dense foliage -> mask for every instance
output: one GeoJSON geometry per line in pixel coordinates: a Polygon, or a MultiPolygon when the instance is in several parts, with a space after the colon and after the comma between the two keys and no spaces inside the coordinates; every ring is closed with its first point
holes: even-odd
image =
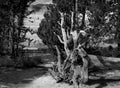
{"type": "Polygon", "coordinates": [[[3,54],[8,54],[13,56],[13,57],[18,55],[18,50],[19,46],[18,45],[20,42],[25,40],[25,33],[26,33],[28,29],[24,28],[23,26],[23,22],[25,15],[26,15],[28,6],[35,0],[24,0],[26,1],[22,0],[3,0],[5,1],[0,1],[0,27],[1,25],[0,32],[0,48],[1,46],[0,53],[3,54]],[[21,34],[22,32],[22,36],[21,34]]]}
{"type": "MultiPolygon", "coordinates": [[[[76,20],[77,21],[76,23],[77,27],[76,25],[77,30],[84,30],[90,35],[90,39],[89,40],[91,39],[88,44],[92,46],[97,46],[99,43],[104,41],[105,37],[107,37],[116,38],[119,34],[119,13],[120,15],[119,7],[120,9],[119,1],[105,0],[100,1],[92,0],[93,1],[89,0],[81,1],[83,0],[78,0],[77,6],[78,5],[77,13],[75,13],[73,14],[77,14],[78,17],[76,17],[77,19],[78,20],[74,19],[74,24],[76,20]],[[85,17],[83,20],[81,20],[82,16],[85,17]],[[82,14],[84,15],[81,15],[82,14]],[[87,16],[84,16],[85,15],[87,16]]],[[[64,13],[64,25],[63,25],[66,30],[70,31],[72,23],[71,16],[73,15],[69,12],[73,12],[71,11],[75,10],[74,3],[75,5],[75,0],[71,1],[67,0],[67,1],[62,0],[56,1],[58,0],[54,0],[53,3],[57,4],[51,6],[51,4],[48,8],[50,9],[44,14],[47,15],[51,16],[50,17],[46,17],[43,19],[44,21],[41,22],[39,30],[41,30],[41,32],[39,33],[44,34],[42,31],[43,29],[47,34],[47,35],[54,35],[52,36],[56,37],[56,35],[52,34],[54,32],[59,35],[61,35],[60,30],[59,32],[60,26],[59,22],[60,20],[60,15],[59,11],[64,13]],[[46,18],[47,19],[49,19],[50,22],[47,22],[45,23],[46,18]],[[51,29],[51,34],[49,34],[50,33],[46,31],[48,30],[49,32],[51,29]],[[41,25],[46,23],[46,26],[44,24],[44,26],[41,25]],[[49,23],[49,25],[48,26],[47,24],[49,23]],[[46,27],[49,27],[47,28],[43,28],[46,27]],[[69,5],[68,3],[69,1],[69,5]],[[55,10],[56,9],[58,10],[55,10]]],[[[51,43],[52,42],[53,44],[52,40],[49,39],[51,43]]],[[[44,42],[47,39],[43,39],[44,42]]],[[[119,38],[117,38],[118,40],[116,41],[119,41],[119,38]]],[[[48,40],[47,42],[49,42],[48,40]]]]}

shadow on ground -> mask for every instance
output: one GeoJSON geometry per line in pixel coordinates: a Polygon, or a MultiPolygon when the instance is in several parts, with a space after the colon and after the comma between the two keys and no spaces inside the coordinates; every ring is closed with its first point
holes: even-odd
{"type": "MultiPolygon", "coordinates": [[[[89,81],[86,83],[86,85],[91,86],[96,84],[98,84],[95,88],[104,88],[105,87],[105,88],[112,88],[108,86],[112,86],[113,85],[114,86],[116,84],[118,85],[117,83],[119,83],[120,82],[120,76],[112,77],[112,78],[110,77],[110,78],[106,78],[106,77],[99,77],[99,79],[95,79],[93,78],[93,79],[89,79],[89,81]],[[110,85],[111,83],[112,85],[110,85]]],[[[120,84],[119,85],[120,86],[120,84]]],[[[112,87],[113,88],[113,87],[112,87]]]]}
{"type": "Polygon", "coordinates": [[[22,69],[14,69],[10,71],[6,71],[1,73],[0,76],[0,83],[3,84],[20,84],[18,83],[24,84],[29,83],[36,78],[38,78],[46,74],[47,72],[47,68],[43,67],[38,67],[40,68],[36,68],[22,69]]]}

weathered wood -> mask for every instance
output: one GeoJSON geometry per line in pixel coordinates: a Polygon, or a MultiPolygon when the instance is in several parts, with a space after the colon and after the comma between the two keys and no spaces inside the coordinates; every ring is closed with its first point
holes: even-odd
{"type": "MultiPolygon", "coordinates": [[[[96,55],[88,55],[92,62],[93,66],[99,67],[103,69],[106,68],[113,69],[117,68],[115,69],[119,69],[120,67],[119,63],[120,65],[120,58],[112,57],[108,57],[96,55]]],[[[92,69],[92,68],[91,67],[91,69],[92,69]]]]}
{"type": "MultiPolygon", "coordinates": [[[[103,70],[107,69],[105,70],[114,69],[119,69],[120,67],[120,58],[111,57],[107,57],[95,55],[89,55],[91,54],[88,55],[90,59],[92,64],[91,65],[93,66],[87,66],[89,67],[88,70],[88,71],[93,70],[95,70],[92,68],[96,67],[100,68],[96,70],[102,69],[100,70],[104,69],[103,70]]],[[[72,70],[70,70],[71,63],[70,65],[71,62],[69,60],[65,62],[67,63],[65,64],[67,64],[64,69],[65,70],[64,77],[63,75],[64,79],[65,77],[64,81],[69,80],[70,81],[73,73],[72,74],[72,70]],[[68,76],[69,79],[66,78],[68,76]],[[66,71],[68,71],[69,69],[69,72],[66,71]],[[69,75],[66,75],[67,74],[69,75]]],[[[52,76],[57,80],[59,80],[59,76],[58,78],[59,75],[60,77],[59,72],[56,72],[52,71],[52,76]]]]}

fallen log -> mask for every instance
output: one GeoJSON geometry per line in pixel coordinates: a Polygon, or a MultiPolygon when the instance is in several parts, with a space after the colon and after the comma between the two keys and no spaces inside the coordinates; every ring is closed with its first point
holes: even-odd
{"type": "MultiPolygon", "coordinates": [[[[120,67],[120,58],[112,57],[108,57],[96,55],[92,55],[88,54],[89,57],[91,61],[93,66],[92,67],[97,67],[103,69],[119,69],[120,67]]],[[[88,70],[92,69],[91,67],[90,69],[88,70]]]]}

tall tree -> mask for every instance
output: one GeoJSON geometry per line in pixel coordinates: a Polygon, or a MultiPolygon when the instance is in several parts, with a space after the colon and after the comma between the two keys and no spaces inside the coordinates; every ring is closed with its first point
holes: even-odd
{"type": "MultiPolygon", "coordinates": [[[[81,72],[83,72],[87,73],[83,75],[84,81],[84,82],[87,81],[88,77],[88,68],[87,70],[88,62],[89,58],[84,58],[84,56],[88,56],[87,55],[82,47],[81,49],[80,39],[82,39],[78,37],[82,36],[81,37],[83,36],[81,30],[84,30],[85,23],[85,15],[86,7],[79,7],[80,9],[80,11],[76,9],[78,8],[77,5],[78,4],[77,0],[76,1],[72,1],[66,0],[68,1],[61,0],[57,0],[53,2],[57,5],[50,5],[48,8],[48,13],[47,11],[44,15],[45,18],[42,21],[39,28],[38,32],[38,36],[42,39],[43,39],[43,42],[49,46],[54,49],[56,49],[57,54],[57,63],[52,67],[55,68],[52,72],[53,72],[54,76],[54,77],[58,77],[65,80],[72,80],[74,79],[70,77],[72,73],[70,72],[72,72],[70,68],[72,68],[72,65],[70,64],[73,64],[75,59],[73,58],[81,59],[81,58],[76,57],[81,55],[82,59],[81,62],[85,64],[83,66],[84,70],[81,72]],[[77,18],[80,13],[81,10],[83,17],[81,23],[81,25],[78,24],[77,19],[77,18]],[[77,53],[77,56],[75,55],[73,55],[77,53]],[[77,28],[80,27],[80,29],[77,28]],[[69,6],[68,4],[69,2],[69,6]]],[[[87,3],[82,3],[85,4],[87,3]]],[[[73,68],[72,70],[74,70],[73,68]]]]}
{"type": "MultiPolygon", "coordinates": [[[[88,79],[88,69],[91,65],[90,66],[91,61],[87,54],[83,48],[84,46],[86,49],[86,44],[90,46],[91,41],[94,46],[102,41],[103,41],[105,36],[111,35],[112,31],[115,27],[115,24],[119,22],[112,18],[111,13],[116,13],[116,8],[118,12],[117,6],[115,5],[120,3],[113,0],[65,0],[53,0],[54,4],[49,6],[48,11],[44,14],[44,18],[40,24],[40,26],[38,30],[38,35],[43,41],[46,44],[54,51],[55,48],[57,53],[55,53],[57,59],[55,64],[53,66],[53,70],[50,72],[52,73],[54,78],[58,80],[59,78],[69,82],[73,81],[74,84],[76,80],[76,75],[80,75],[80,78],[84,84],[88,79]],[[76,67],[77,66],[82,66],[82,68],[80,72],[78,72],[79,74],[76,73],[78,69],[74,67],[76,67]],[[112,21],[109,20],[111,19],[112,21]]],[[[119,17],[118,14],[117,17],[119,17]]]]}

